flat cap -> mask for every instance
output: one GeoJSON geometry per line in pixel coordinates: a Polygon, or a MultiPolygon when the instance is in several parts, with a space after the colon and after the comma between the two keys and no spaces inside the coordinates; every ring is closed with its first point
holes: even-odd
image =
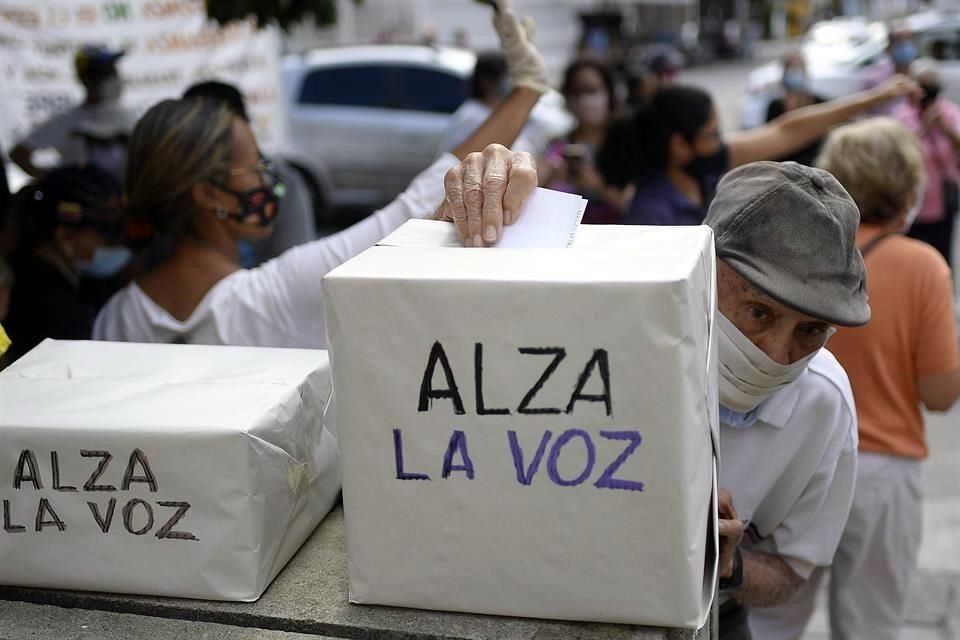
{"type": "Polygon", "coordinates": [[[871,313],[867,298],[864,262],[855,242],[860,213],[853,199],[829,172],[791,162],[755,162],[731,171],[721,180],[705,221],[714,230],[717,256],[748,282],[780,303],[815,318],[841,326],[861,326],[869,321],[871,313]]]}

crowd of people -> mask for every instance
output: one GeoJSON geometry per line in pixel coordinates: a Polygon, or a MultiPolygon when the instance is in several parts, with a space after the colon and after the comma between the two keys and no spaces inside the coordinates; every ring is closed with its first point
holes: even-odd
{"type": "Polygon", "coordinates": [[[13,149],[10,158],[36,179],[0,208],[0,319],[13,341],[7,360],[14,360],[45,338],[325,348],[321,277],[413,217],[449,220],[467,247],[489,247],[517,218],[525,198],[538,184],[583,195],[590,201],[584,222],[659,225],[707,224],[714,229],[718,262],[718,324],[721,419],[720,584],[721,638],[799,638],[812,611],[813,595],[824,573],[831,573],[831,620],[834,638],[897,638],[919,541],[923,459],[927,456],[922,410],[947,411],[960,396],[960,365],[949,264],[954,218],[960,203],[960,107],[945,99],[935,61],[919,60],[908,35],[895,30],[883,75],[855,95],[827,102],[812,93],[801,55],[784,59],[783,94],[770,105],[767,125],[724,135],[710,94],[678,83],[676,67],[653,66],[629,92],[629,106],[613,73],[596,60],[577,60],[567,68],[560,88],[576,124],[560,139],[543,142],[528,117],[550,85],[542,59],[514,14],[504,8],[493,17],[503,51],[479,56],[469,100],[454,117],[437,157],[392,203],[338,234],[317,239],[306,189],[293,169],[260,152],[239,90],[221,82],[205,82],[150,108],[136,123],[120,106],[119,52],[86,46],[76,54],[77,76],[87,91],[84,103],[41,126],[13,149]],[[48,170],[34,163],[33,153],[44,146],[59,150],[63,166],[48,170]]]}

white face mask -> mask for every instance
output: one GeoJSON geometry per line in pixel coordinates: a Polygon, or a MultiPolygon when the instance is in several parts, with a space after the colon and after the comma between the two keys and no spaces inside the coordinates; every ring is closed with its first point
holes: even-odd
{"type": "Polygon", "coordinates": [[[576,98],[574,105],[575,114],[581,123],[591,125],[597,125],[602,124],[607,120],[609,109],[609,99],[606,92],[601,91],[592,93],[583,94],[576,98]]]}
{"type": "Polygon", "coordinates": [[[719,391],[720,403],[728,409],[738,412],[750,412],[771,396],[797,379],[820,350],[815,351],[804,358],[788,365],[781,365],[773,360],[742,333],[722,313],[717,313],[719,365],[719,391]]]}

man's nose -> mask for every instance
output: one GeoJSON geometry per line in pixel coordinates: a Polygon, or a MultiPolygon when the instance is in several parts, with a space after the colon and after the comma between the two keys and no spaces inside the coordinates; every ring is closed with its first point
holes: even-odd
{"type": "Polygon", "coordinates": [[[791,363],[790,350],[791,352],[791,340],[789,335],[783,335],[779,333],[771,333],[764,336],[758,345],[772,360],[781,365],[787,365],[791,363]]]}

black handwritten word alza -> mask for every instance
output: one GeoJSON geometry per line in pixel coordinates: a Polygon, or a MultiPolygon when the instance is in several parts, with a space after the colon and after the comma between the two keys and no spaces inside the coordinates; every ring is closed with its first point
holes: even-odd
{"type": "MultiPolygon", "coordinates": [[[[581,371],[566,407],[540,407],[532,406],[536,397],[567,355],[564,347],[519,347],[518,352],[523,355],[534,356],[553,356],[544,371],[528,390],[517,407],[516,413],[534,415],[572,413],[577,401],[603,403],[607,416],[612,416],[612,404],[608,355],[605,349],[595,349],[581,371]],[[585,394],[584,389],[595,372],[599,374],[603,387],[602,394],[585,394]]],[[[432,346],[420,387],[418,412],[431,411],[433,399],[450,399],[455,414],[462,415],[466,412],[450,363],[441,343],[437,341],[432,346]],[[446,381],[446,388],[433,388],[433,379],[438,364],[446,381]]],[[[485,406],[483,387],[483,344],[474,343],[474,373],[476,414],[481,415],[511,415],[509,408],[489,408],[485,406]]]]}

